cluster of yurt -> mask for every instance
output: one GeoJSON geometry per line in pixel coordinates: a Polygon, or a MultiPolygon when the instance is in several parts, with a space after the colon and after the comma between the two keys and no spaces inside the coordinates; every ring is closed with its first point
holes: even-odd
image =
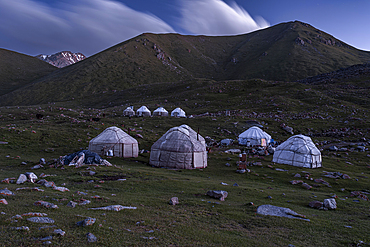
{"type": "MultiPolygon", "coordinates": [[[[278,146],[274,150],[272,162],[307,168],[317,168],[322,167],[322,163],[321,152],[315,145],[312,141],[311,138],[303,135],[296,135],[289,138],[278,146]]],[[[267,133],[258,127],[253,126],[238,136],[239,145],[263,147],[267,147],[272,140],[271,136],[267,133]]]]}
{"type": "MultiPolygon", "coordinates": [[[[151,148],[149,164],[155,167],[160,167],[180,169],[190,169],[203,168],[207,167],[207,153],[205,139],[200,134],[196,132],[187,125],[181,125],[181,126],[171,128],[160,138],[153,144],[151,148]]],[[[138,157],[138,153],[139,149],[137,140],[132,137],[118,127],[109,127],[89,142],[89,151],[102,155],[127,158],[134,157],[138,157]]]]}
{"type": "MultiPolygon", "coordinates": [[[[187,125],[182,125],[170,129],[152,145],[150,155],[149,164],[155,167],[163,167],[177,169],[196,169],[207,167],[207,153],[205,140],[202,136],[187,125]]],[[[321,153],[309,137],[302,135],[296,135],[289,138],[275,149],[272,162],[307,168],[317,168],[322,167],[322,162],[321,153]]],[[[98,154],[103,155],[128,158],[133,157],[138,157],[138,153],[139,149],[137,140],[132,137],[117,127],[109,127],[96,137],[89,142],[89,150],[98,154]]],[[[246,145],[255,146],[266,148],[272,139],[270,135],[265,132],[258,127],[254,126],[239,135],[239,145],[246,145]]]]}
{"type": "MultiPolygon", "coordinates": [[[[127,107],[123,112],[123,116],[129,116],[127,117],[135,116],[135,115],[140,117],[157,116],[169,116],[169,114],[167,110],[163,107],[159,107],[155,110],[154,110],[152,115],[151,111],[145,106],[141,106],[136,112],[133,110],[133,106],[129,106],[131,107],[127,107]]],[[[170,115],[173,117],[186,117],[186,114],[184,110],[180,108],[177,108],[173,110],[170,115]]]]}

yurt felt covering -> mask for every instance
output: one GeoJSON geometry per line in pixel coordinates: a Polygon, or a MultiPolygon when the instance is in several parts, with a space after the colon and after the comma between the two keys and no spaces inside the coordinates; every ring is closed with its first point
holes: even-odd
{"type": "Polygon", "coordinates": [[[125,132],[121,129],[117,127],[109,127],[96,137],[92,139],[89,143],[89,150],[97,153],[101,155],[105,155],[109,150],[113,150],[113,156],[118,157],[123,157],[127,158],[132,157],[138,157],[138,144],[137,140],[132,137],[125,132]]]}
{"type": "Polygon", "coordinates": [[[159,139],[151,147],[150,159],[149,163],[154,166],[180,169],[184,169],[205,168],[207,165],[207,152],[204,138],[186,125],[182,125],[179,127],[174,127],[169,130],[159,139]]]}
{"type": "Polygon", "coordinates": [[[266,142],[264,143],[268,144],[270,142],[271,138],[271,136],[267,133],[258,127],[254,126],[253,126],[239,135],[239,139],[238,140],[240,145],[246,145],[249,140],[250,144],[250,145],[254,145],[261,146],[262,142],[262,139],[265,139],[266,142]]]}
{"type": "Polygon", "coordinates": [[[276,163],[285,164],[301,167],[310,168],[315,168],[322,167],[322,162],[321,153],[312,141],[311,138],[303,135],[296,135],[291,137],[277,147],[275,150],[272,161],[276,163]]]}

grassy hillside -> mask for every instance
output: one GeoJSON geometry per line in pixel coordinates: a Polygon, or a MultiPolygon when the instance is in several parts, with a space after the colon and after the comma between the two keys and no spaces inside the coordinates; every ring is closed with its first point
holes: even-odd
{"type": "MultiPolygon", "coordinates": [[[[178,83],[182,81],[205,79],[217,81],[230,80],[245,80],[253,78],[258,78],[266,80],[292,81],[332,71],[352,65],[370,61],[370,52],[360,51],[307,24],[296,21],[277,25],[266,29],[243,35],[219,37],[195,36],[187,36],[176,34],[144,34],[119,44],[76,64],[59,70],[40,79],[35,83],[10,94],[0,98],[1,105],[17,105],[36,104],[77,99],[89,101],[92,95],[100,95],[104,92],[130,90],[141,85],[147,85],[159,83],[178,83]]],[[[162,84],[163,87],[171,87],[171,84],[162,84]]]]}
{"type": "Polygon", "coordinates": [[[97,236],[97,245],[106,246],[287,246],[354,246],[369,242],[369,202],[349,195],[354,191],[369,193],[369,151],[359,152],[356,146],[364,144],[368,149],[370,136],[369,115],[369,105],[360,106],[352,102],[330,96],[317,90],[315,85],[307,85],[296,82],[269,82],[260,80],[215,82],[208,79],[169,84],[168,92],[162,83],[115,93],[111,91],[90,97],[91,103],[105,108],[78,107],[78,99],[69,102],[23,107],[0,107],[0,135],[4,144],[0,144],[0,180],[31,171],[38,176],[43,173],[52,175],[47,180],[68,188],[69,192],[61,192],[31,183],[19,185],[2,183],[2,188],[6,187],[14,192],[15,196],[2,196],[9,204],[1,204],[0,227],[2,234],[2,243],[11,246],[38,246],[46,242],[43,238],[52,236],[51,243],[56,246],[88,245],[86,234],[90,232],[97,236]],[[238,155],[224,153],[229,148],[244,148],[236,144],[229,147],[213,147],[208,155],[208,167],[201,170],[172,170],[152,168],[148,163],[150,153],[141,153],[137,159],[109,158],[114,167],[57,167],[46,165],[43,169],[30,170],[43,157],[50,164],[61,156],[86,148],[89,141],[109,126],[118,126],[127,131],[139,141],[140,150],[150,150],[152,144],[171,127],[187,124],[203,136],[208,136],[218,141],[225,138],[236,139],[238,135],[248,128],[247,120],[257,120],[275,140],[281,142],[292,136],[279,126],[283,123],[294,128],[294,133],[309,135],[322,151],[323,168],[311,170],[271,163],[272,156],[248,156],[248,162],[261,164],[249,167],[251,173],[239,174],[235,172],[238,155]],[[151,117],[147,118],[134,117],[130,118],[122,117],[122,110],[129,105],[134,105],[135,109],[146,104],[152,111],[160,104],[170,111],[181,106],[192,118],[151,117]],[[257,207],[265,204],[286,207],[306,216],[311,222],[256,214],[257,207]],[[46,224],[29,223],[27,215],[15,220],[13,216],[29,212],[41,212],[56,221],[47,228],[40,228],[46,224]],[[308,207],[308,202],[335,197],[338,209],[330,211],[319,210],[308,207]],[[118,204],[125,206],[136,206],[136,210],[123,210],[119,212],[87,210],[91,208],[118,204]],[[224,190],[230,193],[223,203],[204,194],[209,190],[224,190]],[[57,204],[59,209],[48,209],[33,205],[38,199],[57,204]],[[337,179],[325,177],[326,172],[340,172],[349,175],[351,179],[337,179]],[[75,224],[88,217],[97,218],[93,226],[81,227],[75,224]],[[77,202],[90,199],[90,204],[71,208],[66,206],[70,200],[77,202]],[[314,187],[309,190],[288,181],[301,179],[314,187]],[[349,148],[344,152],[327,151],[328,144],[349,148]],[[174,196],[178,197],[180,205],[170,206],[167,201],[174,196]],[[45,192],[15,189],[39,186],[45,192]],[[323,178],[331,187],[315,182],[310,179],[323,178]],[[66,235],[60,236],[53,233],[53,229],[62,229],[66,235]],[[26,225],[30,230],[25,232],[12,229],[26,225]],[[225,109],[231,110],[231,116],[225,116],[225,109]],[[37,119],[35,114],[42,114],[45,118],[37,119]],[[92,118],[101,118],[96,122],[88,120],[92,118]],[[159,94],[153,95],[152,90],[158,90],[159,94]],[[196,116],[208,112],[209,116],[196,116]],[[293,177],[298,173],[303,177],[299,178],[293,177]],[[116,181],[123,177],[127,181],[116,181]],[[308,171],[309,179],[304,178],[308,171]],[[97,172],[89,176],[90,171],[97,172]]]}
{"type": "Polygon", "coordinates": [[[0,49],[0,96],[25,86],[30,83],[34,80],[44,76],[56,70],[56,68],[36,58],[15,52],[3,49],[0,49]]]}

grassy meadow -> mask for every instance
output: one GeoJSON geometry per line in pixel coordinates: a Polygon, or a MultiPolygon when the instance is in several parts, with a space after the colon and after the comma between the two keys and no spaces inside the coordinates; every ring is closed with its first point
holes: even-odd
{"type": "MultiPolygon", "coordinates": [[[[143,92],[128,92],[122,104],[118,103],[119,97],[111,93],[112,105],[100,108],[76,107],[77,101],[44,105],[0,108],[0,141],[8,144],[0,144],[0,158],[1,180],[12,177],[18,178],[19,174],[32,171],[38,176],[42,173],[53,175],[45,179],[71,191],[61,192],[35,184],[27,183],[21,185],[1,183],[0,188],[9,188],[15,196],[0,196],[8,201],[8,205],[0,204],[1,246],[39,246],[47,241],[41,238],[52,236],[51,246],[85,246],[89,245],[110,246],[289,246],[365,246],[370,244],[370,202],[349,195],[354,191],[370,192],[369,183],[370,170],[369,151],[357,152],[355,143],[369,139],[368,109],[346,102],[346,106],[323,93],[299,84],[280,83],[276,85],[262,81],[239,87],[237,82],[210,83],[197,81],[197,86],[205,90],[191,91],[194,86],[193,82],[176,84],[178,95],[165,94],[161,96],[134,97],[143,92]],[[228,154],[223,151],[232,148],[244,148],[237,145],[212,148],[208,156],[208,167],[200,170],[171,170],[151,167],[148,163],[150,153],[144,152],[135,159],[110,158],[113,167],[93,166],[55,168],[47,165],[37,170],[30,170],[43,157],[50,164],[59,157],[88,147],[88,142],[108,127],[117,126],[128,132],[139,141],[139,150],[150,150],[151,145],[171,127],[187,124],[203,136],[208,136],[218,141],[225,138],[236,139],[239,134],[248,128],[246,120],[257,120],[274,139],[281,142],[291,136],[280,127],[282,122],[294,128],[295,134],[311,134],[314,142],[323,144],[345,142],[348,152],[322,151],[323,168],[311,170],[271,163],[272,156],[248,157],[248,161],[262,164],[249,167],[251,173],[236,174],[238,154],[228,154]],[[130,119],[122,116],[122,111],[131,103],[136,109],[144,103],[153,111],[160,104],[170,111],[179,105],[195,118],[152,117],[146,118],[134,117],[130,119]],[[311,221],[256,215],[257,207],[265,204],[286,207],[306,216],[311,221]],[[43,212],[56,221],[52,227],[39,229],[46,225],[29,222],[26,216],[17,220],[11,217],[29,212],[43,212]],[[318,185],[309,190],[290,183],[296,173],[303,175],[309,171],[311,179],[323,178],[331,187],[301,178],[310,185],[318,185]],[[322,200],[336,196],[337,210],[325,211],[308,207],[309,201],[322,200]],[[136,210],[107,211],[87,209],[110,205],[135,206],[136,210]],[[223,202],[205,195],[208,190],[226,190],[229,196],[223,202]],[[324,177],[324,171],[347,173],[352,179],[334,179],[324,177]],[[344,126],[351,130],[343,137],[323,135],[344,126]],[[59,209],[47,209],[33,204],[40,199],[58,205],[59,209]],[[95,225],[83,227],[75,224],[89,217],[97,218],[95,225]],[[82,202],[84,198],[92,202],[87,205],[77,205],[74,209],[66,206],[69,201],[82,202]],[[98,239],[96,243],[88,243],[86,236],[91,231],[98,239]],[[40,187],[43,192],[26,189],[16,191],[17,187],[40,187]],[[179,205],[168,205],[171,197],[179,197],[179,205]],[[12,227],[29,226],[29,231],[16,231],[12,227]],[[62,236],[53,233],[53,229],[62,229],[66,234],[62,236]],[[219,113],[212,116],[196,116],[206,112],[219,113]],[[225,116],[224,109],[232,110],[231,116],[225,116]],[[42,114],[44,119],[37,119],[35,114],[42,114]],[[97,173],[90,177],[89,170],[97,173]],[[88,121],[98,117],[101,121],[88,121]],[[287,170],[279,172],[276,168],[287,170]]],[[[103,99],[93,98],[94,103],[103,99]]],[[[162,87],[156,84],[151,87],[162,87]]]]}

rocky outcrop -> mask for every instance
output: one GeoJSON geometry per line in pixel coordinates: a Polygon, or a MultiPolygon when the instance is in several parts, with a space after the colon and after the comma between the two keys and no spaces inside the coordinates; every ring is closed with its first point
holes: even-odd
{"type": "Polygon", "coordinates": [[[81,53],[73,53],[69,51],[64,51],[50,55],[45,55],[41,54],[37,56],[36,57],[56,67],[61,68],[62,68],[83,60],[87,57],[81,53]]]}

